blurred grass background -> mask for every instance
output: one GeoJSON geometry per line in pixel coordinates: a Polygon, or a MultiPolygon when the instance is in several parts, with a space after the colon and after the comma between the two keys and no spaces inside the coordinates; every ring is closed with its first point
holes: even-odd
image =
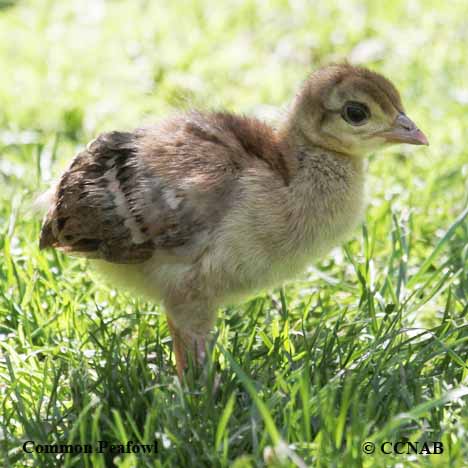
{"type": "Polygon", "coordinates": [[[464,218],[454,222],[467,206],[468,151],[465,144],[468,119],[468,1],[407,1],[386,2],[338,0],[323,2],[293,0],[211,2],[200,0],[161,2],[138,0],[82,0],[78,2],[51,0],[0,0],[0,344],[2,349],[0,382],[2,466],[186,466],[297,466],[301,462],[323,466],[468,466],[466,393],[467,363],[468,226],[464,218]],[[372,68],[388,76],[400,90],[409,116],[425,131],[432,145],[427,149],[399,147],[370,158],[369,205],[365,229],[343,249],[337,248],[306,280],[222,313],[226,320],[218,325],[218,341],[243,368],[240,372],[218,348],[213,349],[214,360],[221,362],[223,385],[217,398],[206,394],[209,382],[183,396],[173,376],[167,327],[158,308],[96,284],[88,275],[85,262],[37,250],[39,224],[27,212],[32,199],[61,171],[79,147],[104,130],[129,129],[161,118],[178,109],[192,106],[254,114],[273,122],[278,119],[306,75],[323,64],[346,59],[372,68]],[[24,440],[88,441],[100,438],[152,440],[155,432],[161,441],[161,459],[126,456],[113,460],[106,458],[26,456],[18,449],[24,440]],[[445,441],[445,455],[424,457],[363,456],[359,445],[367,439],[390,436],[445,441]],[[263,401],[276,429],[267,423],[258,400],[263,401]],[[274,430],[288,445],[282,446],[274,430]]]}

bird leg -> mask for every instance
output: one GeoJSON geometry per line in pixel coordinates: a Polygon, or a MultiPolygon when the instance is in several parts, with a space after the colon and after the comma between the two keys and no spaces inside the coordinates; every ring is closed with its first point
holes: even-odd
{"type": "Polygon", "coordinates": [[[180,382],[182,382],[185,369],[188,367],[188,363],[190,359],[193,359],[193,364],[198,367],[202,366],[205,359],[205,337],[191,334],[177,328],[172,320],[167,316],[168,327],[173,341],[173,351],[175,356],[177,372],[180,382]]]}

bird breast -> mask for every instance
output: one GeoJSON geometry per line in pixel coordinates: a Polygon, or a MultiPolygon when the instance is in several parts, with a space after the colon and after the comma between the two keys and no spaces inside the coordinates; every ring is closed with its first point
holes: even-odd
{"type": "Polygon", "coordinates": [[[245,177],[242,183],[241,197],[212,237],[211,246],[201,260],[200,275],[209,279],[209,287],[225,292],[235,299],[295,278],[312,262],[346,239],[362,219],[363,209],[363,178],[361,162],[326,154],[313,154],[308,157],[300,174],[287,188],[279,180],[259,171],[255,171],[245,177]]]}

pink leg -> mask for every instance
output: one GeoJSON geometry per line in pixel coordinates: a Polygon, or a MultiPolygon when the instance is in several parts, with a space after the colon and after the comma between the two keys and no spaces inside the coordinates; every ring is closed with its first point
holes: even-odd
{"type": "Polygon", "coordinates": [[[205,359],[205,345],[206,341],[205,337],[198,337],[182,331],[176,327],[171,319],[167,317],[169,330],[173,340],[173,349],[175,357],[178,376],[181,383],[182,381],[185,369],[188,367],[188,362],[189,356],[193,356],[194,362],[197,366],[202,366],[205,359]]]}

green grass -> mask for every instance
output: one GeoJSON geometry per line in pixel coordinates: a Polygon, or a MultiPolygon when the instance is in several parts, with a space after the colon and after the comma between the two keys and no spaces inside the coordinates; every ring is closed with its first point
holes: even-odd
{"type": "Polygon", "coordinates": [[[233,466],[414,467],[419,466],[468,467],[468,247],[467,196],[468,156],[466,133],[468,97],[468,4],[464,1],[444,2],[352,2],[261,1],[203,2],[96,1],[0,1],[0,427],[0,467],[42,466],[129,467],[233,466]],[[221,310],[205,374],[182,389],[176,380],[170,338],[162,309],[102,284],[89,274],[86,262],[37,249],[40,222],[29,214],[30,203],[81,146],[102,130],[131,128],[191,105],[267,115],[287,104],[305,74],[324,63],[360,55],[365,64],[388,75],[401,90],[408,113],[430,138],[430,148],[397,148],[369,159],[369,206],[364,226],[344,248],[336,248],[299,281],[242,305],[221,310]],[[24,454],[22,442],[95,444],[99,441],[150,443],[157,438],[160,453],[134,456],[24,454]],[[379,448],[384,441],[443,441],[443,455],[384,455],[379,448]],[[365,455],[361,448],[366,441],[377,445],[374,455],[365,455]]]}

